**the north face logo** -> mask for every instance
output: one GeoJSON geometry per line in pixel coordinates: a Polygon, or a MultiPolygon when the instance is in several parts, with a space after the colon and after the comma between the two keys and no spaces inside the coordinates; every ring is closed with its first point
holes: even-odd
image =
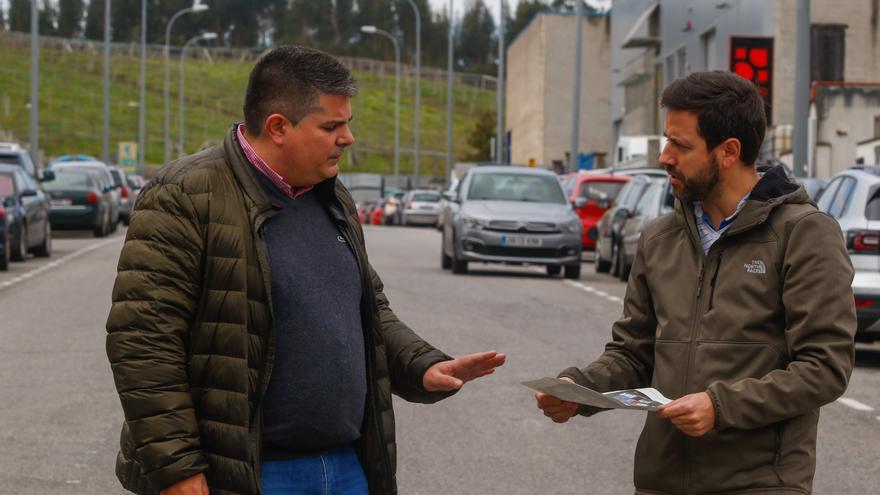
{"type": "Polygon", "coordinates": [[[766,267],[763,261],[759,260],[754,260],[750,263],[743,264],[747,273],[760,274],[766,274],[766,267]]]}

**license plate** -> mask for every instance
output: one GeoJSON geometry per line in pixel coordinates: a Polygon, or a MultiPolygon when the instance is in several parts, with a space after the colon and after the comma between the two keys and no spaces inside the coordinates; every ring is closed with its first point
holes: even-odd
{"type": "Polygon", "coordinates": [[[419,207],[419,209],[424,210],[432,210],[433,208],[432,206],[428,205],[423,205],[419,207]]]}
{"type": "Polygon", "coordinates": [[[52,199],[51,202],[51,206],[61,207],[68,206],[72,205],[72,200],[68,198],[63,198],[61,199],[52,199]]]}
{"type": "Polygon", "coordinates": [[[539,237],[517,236],[501,236],[501,244],[509,246],[532,247],[540,247],[543,243],[543,239],[539,237]]]}

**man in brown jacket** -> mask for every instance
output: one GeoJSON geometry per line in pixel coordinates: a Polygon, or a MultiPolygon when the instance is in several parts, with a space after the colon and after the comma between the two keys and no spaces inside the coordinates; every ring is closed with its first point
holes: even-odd
{"type": "Polygon", "coordinates": [[[355,81],[341,62],[322,52],[302,47],[280,47],[264,55],[251,72],[244,104],[245,123],[231,126],[222,144],[168,164],[140,194],[122,250],[107,328],[107,350],[125,417],[115,472],[125,488],[141,495],[261,495],[320,493],[355,495],[396,493],[396,448],[391,393],[414,402],[431,403],[447,397],[471,380],[491,373],[506,360],[503,354],[486,352],[453,359],[421,339],[393,314],[381,280],[370,265],[352,197],[336,178],[340,156],[354,142],[349,126],[355,81]]]}
{"type": "MultiPolygon", "coordinates": [[[[856,322],[851,284],[853,272],[839,227],[832,218],[818,211],[801,186],[791,183],[779,166],[760,175],[754,167],[766,128],[765,105],[753,84],[729,72],[703,72],[674,81],[663,92],[661,103],[666,109],[665,146],[660,157],[677,199],[675,211],[655,221],[643,231],[625,295],[623,315],[612,328],[612,339],[601,356],[586,368],[566,368],[559,377],[599,391],[652,387],[674,400],[655,414],[648,414],[635,454],[634,480],[636,493],[659,494],[745,493],[752,494],[810,493],[815,469],[816,436],[819,408],[844,394],[853,364],[853,340],[856,322]]],[[[538,393],[537,406],[555,422],[563,423],[576,414],[588,416],[600,411],[538,393]]]]}

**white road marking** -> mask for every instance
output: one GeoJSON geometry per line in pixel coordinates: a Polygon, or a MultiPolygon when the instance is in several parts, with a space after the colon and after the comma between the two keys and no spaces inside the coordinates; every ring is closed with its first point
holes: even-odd
{"type": "Polygon", "coordinates": [[[591,286],[585,285],[583,283],[571,280],[564,280],[563,282],[568,285],[575,288],[583,291],[603,298],[609,301],[616,303],[622,303],[622,299],[616,296],[611,295],[603,291],[597,289],[591,286]]]}
{"type": "Polygon", "coordinates": [[[846,406],[859,411],[873,411],[874,408],[858,401],[853,399],[845,398],[842,397],[837,399],[837,403],[838,402],[846,406]]]}
{"type": "Polygon", "coordinates": [[[25,273],[0,284],[0,291],[4,290],[59,266],[71,260],[81,256],[89,252],[115,242],[119,242],[120,238],[112,238],[86,247],[72,253],[62,258],[55,260],[40,267],[25,273]]]}

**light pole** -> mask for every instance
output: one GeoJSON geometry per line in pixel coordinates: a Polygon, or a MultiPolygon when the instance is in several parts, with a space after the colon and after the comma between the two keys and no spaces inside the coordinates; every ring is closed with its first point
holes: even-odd
{"type": "Polygon", "coordinates": [[[499,163],[505,163],[504,150],[505,150],[504,135],[504,76],[505,40],[504,41],[505,18],[504,0],[500,0],[499,33],[498,73],[497,104],[497,126],[496,145],[497,149],[496,160],[499,163]]]}
{"type": "Polygon", "coordinates": [[[39,97],[39,42],[38,5],[36,0],[31,0],[30,34],[31,50],[30,93],[30,148],[29,150],[31,158],[36,167],[39,167],[39,97]]]}
{"type": "Polygon", "coordinates": [[[166,26],[165,34],[164,57],[164,81],[163,85],[164,99],[164,136],[163,140],[164,148],[164,163],[170,162],[171,153],[170,126],[169,94],[170,64],[169,57],[170,33],[174,22],[181,16],[190,12],[202,12],[209,9],[209,5],[198,3],[198,0],[193,6],[182,9],[173,15],[166,26]]]}
{"type": "Polygon", "coordinates": [[[141,0],[141,34],[140,65],[139,85],[140,89],[139,112],[138,139],[138,148],[137,173],[142,176],[144,175],[145,161],[146,132],[146,58],[147,0],[141,0]]]}
{"type": "Polygon", "coordinates": [[[109,142],[110,122],[110,69],[111,19],[111,0],[105,0],[104,27],[104,45],[103,78],[103,122],[102,145],[102,158],[105,163],[110,163],[110,146],[109,142]]]}
{"type": "Polygon", "coordinates": [[[400,189],[399,164],[399,139],[400,117],[400,51],[399,44],[396,38],[389,33],[379,29],[374,26],[369,25],[361,27],[361,31],[366,34],[377,34],[385,37],[391,41],[394,47],[395,52],[396,70],[396,85],[395,108],[395,133],[394,156],[393,160],[394,166],[395,186],[400,189]]]}
{"type": "Polygon", "coordinates": [[[580,106],[581,72],[581,67],[582,51],[581,47],[582,41],[582,0],[575,0],[576,38],[574,69],[573,98],[572,109],[572,131],[570,145],[570,151],[568,167],[568,172],[574,172],[579,166],[579,128],[580,106]]]}
{"type": "Polygon", "coordinates": [[[453,0],[449,0],[448,23],[449,21],[448,38],[447,71],[447,154],[445,176],[447,184],[451,184],[451,177],[453,154],[453,117],[452,113],[453,109],[453,92],[452,88],[453,80],[453,4],[453,0]]]}
{"type": "Polygon", "coordinates": [[[184,116],[185,118],[184,85],[185,81],[184,74],[184,66],[187,48],[192,45],[203,40],[213,40],[217,38],[217,34],[213,32],[206,32],[191,38],[184,44],[181,53],[179,67],[179,153],[179,157],[184,156],[184,116]]]}
{"type": "Polygon", "coordinates": [[[414,10],[415,18],[416,45],[415,50],[416,81],[415,88],[415,104],[414,127],[414,178],[415,188],[419,188],[420,156],[420,109],[421,57],[420,53],[421,49],[421,42],[420,13],[417,4],[412,0],[406,0],[414,10]]]}

